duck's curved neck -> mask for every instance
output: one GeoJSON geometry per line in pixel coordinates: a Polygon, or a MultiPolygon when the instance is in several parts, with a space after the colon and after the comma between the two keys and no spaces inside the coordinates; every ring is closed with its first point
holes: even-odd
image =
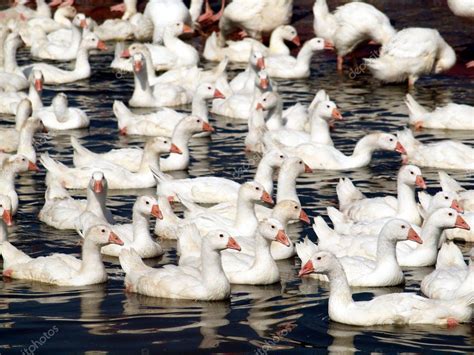
{"type": "Polygon", "coordinates": [[[43,0],[36,0],[36,4],[37,4],[36,8],[36,12],[37,16],[45,17],[50,18],[52,17],[51,9],[47,3],[43,0]]]}
{"type": "Polygon", "coordinates": [[[61,8],[57,10],[54,15],[54,21],[66,27],[71,27],[72,25],[72,23],[69,18],[66,17],[64,11],[63,12],[61,8]]]}
{"type": "Polygon", "coordinates": [[[326,120],[322,118],[315,112],[311,120],[311,141],[319,144],[332,145],[332,141],[329,130],[329,126],[326,120]]]}
{"type": "Polygon", "coordinates": [[[243,235],[247,236],[253,234],[258,225],[258,221],[255,212],[255,203],[249,199],[239,196],[237,203],[237,209],[236,218],[234,226],[243,235]]]}
{"type": "Polygon", "coordinates": [[[144,151],[138,172],[141,173],[145,173],[150,172],[150,167],[154,169],[159,170],[159,166],[158,165],[160,158],[160,154],[159,152],[155,152],[152,148],[147,145],[146,144],[144,151]]]}
{"type": "Polygon", "coordinates": [[[383,229],[381,233],[377,240],[376,263],[376,269],[380,268],[386,265],[394,266],[392,265],[398,265],[396,255],[396,242],[388,239],[386,234],[381,234],[386,233],[383,229]]]}
{"type": "Polygon", "coordinates": [[[101,273],[105,273],[105,267],[102,260],[102,256],[100,252],[100,248],[93,242],[86,238],[83,243],[82,252],[82,261],[80,270],[78,274],[101,273]]]}
{"type": "Polygon", "coordinates": [[[199,17],[201,13],[202,8],[204,1],[205,0],[191,0],[190,6],[189,8],[189,12],[191,16],[191,19],[193,23],[196,22],[199,17]]]}
{"type": "Polygon", "coordinates": [[[208,119],[209,112],[208,111],[207,101],[200,95],[195,95],[192,101],[192,116],[196,116],[201,118],[207,122],[209,122],[208,119]]]}
{"type": "Polygon", "coordinates": [[[167,197],[165,196],[158,196],[158,203],[163,216],[163,220],[157,219],[156,218],[157,223],[161,223],[159,222],[162,221],[167,222],[165,221],[179,222],[180,218],[175,214],[167,197]]]}
{"type": "Polygon", "coordinates": [[[354,149],[353,153],[351,157],[355,165],[361,166],[369,164],[373,153],[377,148],[376,142],[378,138],[372,135],[368,135],[359,140],[354,149]]]}
{"type": "Polygon", "coordinates": [[[26,156],[32,161],[36,161],[36,155],[35,150],[33,146],[33,138],[35,130],[28,126],[27,122],[23,128],[21,129],[19,137],[19,143],[17,151],[17,154],[21,154],[26,156]]]}
{"type": "Polygon", "coordinates": [[[282,119],[283,102],[279,99],[277,103],[272,109],[268,111],[268,118],[267,122],[271,125],[272,129],[278,129],[282,127],[283,126],[282,119]]]}
{"type": "Polygon", "coordinates": [[[147,71],[146,71],[142,69],[139,73],[135,72],[134,79],[134,88],[133,97],[142,97],[139,99],[154,100],[152,92],[147,77],[147,71]]]}
{"type": "Polygon", "coordinates": [[[272,211],[271,217],[277,219],[282,225],[284,230],[288,229],[287,228],[287,226],[290,220],[289,214],[283,209],[281,209],[278,205],[274,207],[272,211]]]}
{"type": "Polygon", "coordinates": [[[137,7],[137,0],[124,0],[125,7],[125,11],[123,16],[122,17],[123,20],[127,20],[138,12],[137,7]]]}
{"type": "Polygon", "coordinates": [[[274,171],[273,167],[269,164],[267,160],[264,156],[261,160],[257,168],[255,175],[254,180],[262,185],[269,194],[271,195],[273,191],[273,171],[274,171]]]}
{"type": "Polygon", "coordinates": [[[87,191],[87,205],[86,210],[93,213],[99,217],[104,218],[102,219],[107,220],[106,215],[106,194],[107,196],[106,190],[100,193],[95,193],[92,189],[88,188],[87,191]]]}
{"type": "Polygon", "coordinates": [[[267,269],[270,264],[274,264],[276,265],[274,260],[272,256],[270,247],[271,245],[271,241],[265,238],[257,231],[255,238],[255,258],[253,263],[253,267],[257,267],[261,266],[263,269],[267,269]]]}
{"type": "Polygon", "coordinates": [[[298,67],[309,68],[311,59],[314,53],[312,49],[311,49],[309,45],[304,45],[298,54],[296,59],[298,67]]]}
{"type": "Polygon", "coordinates": [[[269,49],[270,54],[287,55],[291,54],[289,49],[286,45],[282,36],[281,32],[277,29],[275,30],[274,30],[270,38],[269,49]]]}
{"type": "Polygon", "coordinates": [[[20,43],[15,41],[6,41],[4,48],[4,65],[5,71],[10,73],[14,73],[19,70],[19,69],[16,58],[17,51],[19,47],[20,43]]]}
{"type": "Polygon", "coordinates": [[[141,242],[151,240],[151,237],[149,229],[150,217],[143,214],[135,207],[134,207],[132,216],[133,220],[132,227],[133,225],[133,242],[141,242]]]}
{"type": "Polygon", "coordinates": [[[41,96],[42,91],[38,92],[35,87],[34,83],[30,83],[28,97],[31,103],[33,111],[35,111],[43,107],[43,104],[41,96]]]}
{"type": "Polygon", "coordinates": [[[331,269],[328,274],[328,277],[330,281],[330,286],[329,307],[332,308],[331,306],[336,307],[340,304],[348,305],[353,302],[351,291],[348,283],[347,278],[341,265],[339,261],[335,261],[339,265],[331,269]]]}
{"type": "Polygon", "coordinates": [[[397,187],[398,217],[404,219],[408,221],[414,221],[414,223],[419,224],[421,221],[418,210],[417,205],[415,198],[415,188],[406,184],[399,177],[397,187]]]}
{"type": "Polygon", "coordinates": [[[216,285],[219,281],[224,283],[224,279],[227,283],[229,283],[227,278],[224,272],[221,259],[220,252],[212,249],[207,239],[203,239],[202,243],[201,252],[201,266],[203,281],[207,288],[216,285]]]}
{"type": "Polygon", "coordinates": [[[417,246],[417,249],[425,249],[438,248],[438,245],[443,229],[437,226],[434,219],[437,218],[433,215],[427,218],[428,219],[422,228],[420,236],[423,241],[423,244],[417,246]]]}
{"type": "Polygon", "coordinates": [[[281,168],[278,176],[277,193],[277,203],[283,200],[292,200],[298,202],[300,201],[297,195],[296,186],[296,180],[299,175],[299,171],[293,167],[289,165],[284,164],[281,168]]]}
{"type": "Polygon", "coordinates": [[[78,52],[77,51],[76,62],[75,67],[73,72],[77,73],[78,74],[90,75],[91,70],[89,60],[89,50],[86,48],[80,46],[78,52]]]}
{"type": "Polygon", "coordinates": [[[53,104],[52,104],[54,112],[56,119],[60,122],[66,122],[68,119],[67,115],[68,111],[68,103],[61,100],[60,102],[56,101],[53,100],[53,104]]]}

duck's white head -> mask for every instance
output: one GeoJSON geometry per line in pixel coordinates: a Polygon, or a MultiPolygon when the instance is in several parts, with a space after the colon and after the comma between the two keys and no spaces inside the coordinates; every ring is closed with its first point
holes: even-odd
{"type": "Polygon", "coordinates": [[[327,274],[331,271],[337,268],[342,268],[339,262],[335,256],[331,252],[325,251],[319,251],[312,255],[312,256],[301,268],[299,273],[299,277],[307,275],[314,273],[318,273],[327,274]]]}
{"type": "Polygon", "coordinates": [[[143,196],[138,197],[134,205],[134,210],[145,216],[153,216],[159,219],[163,219],[163,217],[162,213],[160,209],[156,198],[152,196],[145,195],[143,196]]]}
{"type": "MultiPolygon", "coordinates": [[[[29,160],[28,159],[28,158],[21,154],[17,154],[7,159],[6,164],[7,164],[12,167],[16,173],[20,173],[28,171],[39,171],[39,169],[37,165],[33,162],[29,160]]],[[[5,164],[4,162],[4,166],[5,168],[5,164]]]]}
{"type": "Polygon", "coordinates": [[[28,79],[31,85],[32,84],[33,84],[35,89],[37,92],[41,92],[43,88],[44,81],[44,77],[43,74],[40,69],[34,68],[33,68],[30,74],[28,79]]]}
{"type": "Polygon", "coordinates": [[[211,246],[212,250],[221,251],[227,249],[231,249],[239,251],[242,250],[240,246],[234,238],[227,232],[223,230],[213,230],[208,233],[203,239],[211,246]]]}
{"type": "Polygon", "coordinates": [[[286,158],[281,168],[281,170],[290,171],[297,171],[299,175],[305,173],[310,173],[313,171],[312,170],[301,158],[292,156],[293,157],[290,157],[286,158]]]}
{"type": "Polygon", "coordinates": [[[85,239],[91,241],[95,244],[99,246],[103,246],[109,244],[113,244],[122,245],[124,244],[120,237],[114,233],[110,227],[105,225],[97,225],[88,229],[85,234],[85,239]]]}
{"type": "Polygon", "coordinates": [[[283,226],[277,219],[273,218],[269,218],[261,221],[258,226],[258,231],[260,235],[269,241],[276,241],[288,247],[290,246],[290,242],[284,230],[283,226]]]}
{"type": "Polygon", "coordinates": [[[293,42],[296,45],[300,47],[301,43],[300,39],[296,30],[293,26],[289,25],[284,25],[279,27],[274,31],[278,31],[279,34],[284,40],[293,42]]]}
{"type": "Polygon", "coordinates": [[[205,132],[214,132],[214,128],[207,122],[205,120],[198,116],[191,115],[182,119],[178,124],[179,129],[183,129],[187,131],[188,132],[194,133],[205,132]]]}
{"type": "Polygon", "coordinates": [[[97,35],[92,32],[89,32],[84,35],[81,43],[81,47],[90,50],[97,49],[101,51],[103,51],[107,50],[107,47],[105,43],[99,39],[97,35]]]}
{"type": "Polygon", "coordinates": [[[285,159],[289,157],[283,152],[279,149],[275,148],[272,148],[264,153],[262,160],[266,164],[272,168],[276,168],[281,167],[285,160],[285,159]]]}
{"type": "Polygon", "coordinates": [[[404,147],[400,142],[395,135],[386,133],[375,133],[375,134],[377,138],[377,145],[380,149],[397,152],[401,154],[406,154],[406,151],[404,147]]]}
{"type": "Polygon", "coordinates": [[[251,52],[249,60],[249,64],[257,71],[265,69],[265,61],[263,53],[262,53],[254,48],[253,48],[251,52]]]}
{"type": "Polygon", "coordinates": [[[171,138],[163,137],[154,137],[150,139],[149,139],[146,144],[145,146],[145,150],[150,150],[159,154],[166,153],[171,153],[182,154],[182,152],[176,145],[172,143],[171,138]]]}
{"type": "Polygon", "coordinates": [[[258,110],[268,111],[276,107],[281,99],[277,93],[273,92],[264,92],[257,101],[255,109],[258,110]]]}
{"type": "Polygon", "coordinates": [[[218,90],[214,84],[208,83],[201,83],[197,88],[195,94],[196,95],[206,100],[215,99],[225,99],[225,96],[218,90]]]}
{"type": "Polygon", "coordinates": [[[444,208],[448,207],[453,209],[460,213],[464,212],[457,199],[457,194],[453,192],[445,191],[438,191],[432,198],[430,202],[429,208],[433,211],[440,208],[444,208]]]}
{"type": "Polygon", "coordinates": [[[255,181],[250,181],[242,184],[239,190],[239,199],[242,198],[248,201],[255,201],[253,202],[261,201],[270,204],[274,203],[272,198],[268,192],[264,188],[261,184],[255,181]]]}
{"type": "Polygon", "coordinates": [[[262,90],[266,90],[269,88],[270,84],[270,78],[267,71],[264,69],[262,69],[258,71],[257,74],[255,78],[255,85],[259,87],[262,90]]]}
{"type": "Polygon", "coordinates": [[[385,223],[380,234],[390,241],[397,242],[399,241],[410,240],[422,245],[423,241],[417,233],[411,226],[409,223],[401,219],[392,219],[385,223]]]}
{"type": "Polygon", "coordinates": [[[461,229],[470,230],[470,226],[464,219],[461,214],[460,214],[455,210],[451,208],[440,208],[431,214],[428,219],[427,223],[430,223],[439,228],[444,229],[460,228],[461,229]]]}
{"type": "Polygon", "coordinates": [[[457,58],[456,59],[456,54],[453,48],[447,44],[445,42],[445,44],[441,50],[439,55],[439,59],[437,61],[435,65],[435,70],[434,68],[435,73],[440,73],[446,71],[450,69],[455,65],[457,58]]]}
{"type": "Polygon", "coordinates": [[[327,41],[322,38],[317,37],[305,42],[304,46],[310,48],[312,52],[317,51],[321,51],[325,49],[333,50],[334,46],[331,42],[327,41]]]}
{"type": "MultiPolygon", "coordinates": [[[[77,27],[84,29],[88,28],[88,25],[87,18],[84,13],[79,13],[72,16],[74,17],[72,23],[77,27]]],[[[63,9],[67,9],[70,8],[74,9],[74,14],[76,12],[74,8],[70,7],[67,7],[63,9]]],[[[72,10],[69,10],[69,12],[73,12],[72,10]]]]}
{"type": "Polygon", "coordinates": [[[194,31],[191,27],[183,22],[177,22],[175,23],[170,25],[166,27],[165,31],[165,35],[176,37],[186,33],[193,33],[194,31]]]}
{"type": "Polygon", "coordinates": [[[323,100],[317,104],[316,108],[313,113],[313,115],[315,115],[326,120],[333,119],[337,120],[341,120],[343,119],[342,115],[337,106],[333,101],[327,100],[323,100]]]}
{"type": "Polygon", "coordinates": [[[94,171],[89,182],[89,189],[95,193],[96,194],[105,194],[107,193],[108,185],[107,181],[102,171],[96,171],[95,173],[94,171]]]}
{"type": "Polygon", "coordinates": [[[280,220],[291,221],[296,221],[300,220],[310,225],[310,220],[308,216],[302,208],[301,204],[296,201],[290,200],[283,200],[278,202],[274,208],[273,207],[272,215],[281,218],[280,220]]]}
{"type": "Polygon", "coordinates": [[[416,186],[423,189],[427,188],[425,181],[424,181],[422,173],[419,167],[412,165],[405,165],[400,168],[398,176],[398,180],[410,186],[416,186]]]}

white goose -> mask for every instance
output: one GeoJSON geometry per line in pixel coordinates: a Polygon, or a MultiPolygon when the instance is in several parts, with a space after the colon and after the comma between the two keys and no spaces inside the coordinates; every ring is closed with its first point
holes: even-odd
{"type": "Polygon", "coordinates": [[[54,14],[53,18],[39,17],[30,19],[27,23],[27,28],[25,32],[20,30],[21,35],[27,46],[31,46],[32,43],[27,40],[31,38],[32,32],[39,27],[47,34],[62,29],[71,27],[71,20],[75,17],[77,13],[76,9],[72,6],[68,5],[64,5],[57,8],[54,14]],[[26,39],[25,37],[25,33],[26,31],[26,39]]]}
{"type": "Polygon", "coordinates": [[[443,169],[474,170],[474,149],[470,146],[454,140],[443,140],[425,144],[415,138],[410,128],[397,132],[398,138],[406,151],[403,158],[404,162],[417,165],[421,167],[429,167],[443,169]]]}
{"type": "MultiPolygon", "coordinates": [[[[145,149],[145,153],[142,158],[140,169],[134,173],[113,163],[108,163],[108,166],[103,165],[100,168],[108,182],[109,189],[136,189],[156,186],[156,182],[150,169],[158,169],[159,156],[163,153],[169,153],[171,148],[171,143],[168,139],[157,137],[147,142],[145,149]]],[[[62,183],[65,188],[72,189],[83,189],[87,187],[91,176],[96,169],[88,167],[78,168],[70,168],[61,163],[54,160],[47,153],[43,153],[40,160],[48,171],[46,182],[49,184],[52,180],[56,180],[62,183]]]]}
{"type": "Polygon", "coordinates": [[[34,145],[34,137],[35,133],[44,130],[44,127],[39,118],[35,117],[31,117],[27,119],[20,131],[18,140],[18,144],[16,148],[15,147],[16,154],[19,154],[25,157],[32,162],[36,162],[36,151],[34,145]]]}
{"type": "Polygon", "coordinates": [[[265,57],[272,55],[290,55],[290,50],[285,43],[285,41],[292,41],[295,45],[300,46],[300,39],[296,30],[293,26],[286,25],[282,25],[273,30],[270,39],[269,47],[267,47],[260,42],[252,38],[245,38],[240,41],[226,41],[226,46],[224,47],[219,46],[218,42],[217,33],[213,32],[207,39],[203,51],[203,55],[206,60],[213,61],[220,61],[227,57],[230,62],[239,63],[243,63],[247,62],[253,49],[255,49],[262,53],[265,57]]]}
{"type": "Polygon", "coordinates": [[[158,269],[151,268],[143,263],[137,253],[132,250],[123,250],[120,255],[120,263],[126,274],[125,283],[127,291],[154,297],[187,299],[209,301],[226,299],[230,297],[230,284],[222,268],[220,251],[227,249],[241,250],[239,244],[224,231],[213,231],[202,239],[201,258],[201,267],[167,265],[158,269]]]}
{"type": "Polygon", "coordinates": [[[371,40],[381,44],[387,43],[396,32],[391,25],[388,17],[372,5],[361,2],[352,2],[341,6],[331,15],[326,0],[316,0],[313,7],[314,21],[314,29],[316,36],[321,37],[334,44],[337,50],[337,66],[338,70],[342,70],[344,57],[350,53],[360,44],[365,41],[371,40]]]}
{"type": "Polygon", "coordinates": [[[461,17],[474,18],[474,1],[472,0],[448,0],[448,6],[452,12],[456,15],[461,17]]]}
{"type": "Polygon", "coordinates": [[[255,85],[255,81],[257,80],[258,74],[259,71],[265,69],[265,56],[259,50],[253,49],[250,54],[247,58],[248,64],[245,70],[236,75],[229,84],[231,89],[233,93],[246,94],[253,94],[255,85]]]}
{"type": "Polygon", "coordinates": [[[9,91],[14,92],[27,89],[30,83],[29,82],[23,73],[18,67],[16,59],[16,55],[18,48],[23,44],[17,32],[8,33],[6,29],[4,32],[0,30],[0,35],[4,35],[0,39],[1,66],[0,77],[0,88],[4,91],[9,91]]]}
{"type": "Polygon", "coordinates": [[[468,190],[464,188],[453,178],[446,173],[440,170],[439,174],[440,184],[443,191],[455,193],[458,201],[463,209],[467,211],[474,212],[474,190],[468,190]]]}
{"type": "Polygon", "coordinates": [[[393,293],[376,297],[369,301],[354,301],[349,286],[343,267],[336,257],[331,252],[318,252],[303,266],[299,274],[301,276],[316,272],[326,274],[330,280],[329,315],[330,319],[337,322],[351,325],[364,326],[391,324],[432,324],[454,326],[461,322],[468,322],[472,315],[472,309],[470,305],[474,303],[474,299],[472,295],[448,301],[427,299],[412,293],[393,293]]]}
{"type": "Polygon", "coordinates": [[[65,84],[89,78],[91,75],[91,69],[89,61],[89,52],[94,49],[105,50],[107,49],[104,42],[100,41],[96,35],[92,33],[88,33],[83,36],[76,58],[75,66],[73,70],[65,70],[49,64],[44,63],[34,64],[30,64],[22,68],[25,73],[35,69],[40,70],[44,77],[44,83],[52,85],[65,84]]]}
{"type": "Polygon", "coordinates": [[[30,99],[24,98],[19,102],[16,113],[15,118],[15,127],[11,128],[0,128],[0,150],[3,152],[15,152],[19,144],[20,132],[23,127],[28,119],[32,116],[32,105],[30,99]]]}
{"type": "Polygon", "coordinates": [[[15,189],[15,179],[18,174],[23,172],[30,171],[39,171],[39,170],[35,163],[29,160],[24,156],[20,155],[16,155],[6,159],[3,163],[0,172],[0,195],[5,195],[9,197],[11,201],[12,209],[12,214],[15,215],[17,211],[18,207],[19,201],[18,195],[15,189]]]}
{"type": "Polygon", "coordinates": [[[73,107],[69,107],[68,102],[68,96],[64,93],[59,93],[53,98],[51,106],[42,108],[35,112],[36,116],[40,118],[46,128],[53,130],[65,130],[80,129],[89,127],[90,120],[86,113],[81,109],[73,107]]]}
{"type": "Polygon", "coordinates": [[[409,123],[415,127],[415,129],[429,128],[438,129],[461,130],[474,130],[474,121],[472,118],[474,115],[474,108],[473,106],[451,103],[442,107],[437,107],[434,111],[430,112],[422,106],[409,94],[407,93],[405,103],[408,107],[409,115],[409,123]]]}
{"type": "MultiPolygon", "coordinates": [[[[420,234],[424,244],[415,244],[411,242],[402,242],[397,244],[397,259],[400,266],[408,266],[415,267],[430,266],[435,264],[438,251],[438,247],[441,236],[444,229],[455,228],[470,229],[470,227],[457,211],[450,208],[440,208],[431,214],[426,221],[421,229],[420,234]]],[[[352,236],[341,236],[330,229],[321,217],[316,217],[313,227],[319,239],[319,246],[321,250],[327,250],[335,253],[338,257],[347,256],[362,256],[374,260],[376,256],[376,244],[377,236],[364,236],[360,235],[352,236]]]]}
{"type": "Polygon", "coordinates": [[[270,56],[266,58],[266,70],[271,78],[298,79],[307,78],[310,76],[310,64],[313,54],[317,51],[321,51],[325,49],[333,49],[332,45],[320,38],[314,38],[304,43],[296,58],[289,55],[280,55],[270,56]]]}
{"type": "Polygon", "coordinates": [[[290,155],[295,155],[303,159],[308,166],[312,169],[335,170],[342,170],[359,168],[368,165],[371,161],[373,152],[377,150],[384,150],[405,153],[405,149],[394,135],[385,133],[371,133],[360,139],[357,143],[351,156],[347,156],[334,147],[326,145],[310,143],[304,143],[295,147],[288,147],[283,150],[290,155]]]}
{"type": "Polygon", "coordinates": [[[456,54],[452,47],[447,44],[437,30],[425,28],[407,28],[397,33],[386,43],[382,47],[379,58],[369,59],[365,59],[366,64],[374,76],[379,80],[390,83],[395,82],[403,82],[407,80],[410,87],[414,86],[419,77],[433,72],[437,74],[448,70],[453,67],[456,61],[456,54]]]}
{"type": "Polygon", "coordinates": [[[46,59],[60,61],[69,61],[74,60],[77,56],[79,48],[81,44],[82,36],[82,29],[86,28],[87,25],[83,14],[79,14],[75,16],[71,26],[71,38],[69,43],[58,42],[52,42],[48,40],[44,32],[41,34],[42,29],[38,28],[34,29],[39,32],[39,36],[43,35],[42,39],[36,39],[32,42],[30,51],[33,58],[46,59]]]}
{"type": "MultiPolygon", "coordinates": [[[[122,135],[138,135],[155,136],[157,135],[171,137],[176,126],[188,114],[168,108],[160,108],[158,111],[146,114],[135,114],[120,101],[114,101],[113,109],[114,113],[117,118],[119,130],[122,135]]],[[[208,83],[201,83],[193,94],[192,103],[192,116],[197,116],[208,123],[209,117],[207,102],[213,99],[225,99],[224,95],[212,84],[208,83]]]]}
{"type": "Polygon", "coordinates": [[[152,258],[160,256],[164,253],[163,248],[156,242],[152,238],[149,231],[150,215],[159,219],[163,218],[157,202],[155,198],[150,196],[139,196],[133,207],[133,220],[132,224],[113,225],[112,229],[123,241],[123,245],[111,244],[102,247],[101,254],[118,257],[123,249],[133,249],[142,258],[152,258]]]}
{"type": "MultiPolygon", "coordinates": [[[[377,240],[377,249],[375,261],[367,258],[355,256],[345,256],[338,259],[346,274],[349,286],[364,287],[382,287],[395,286],[403,283],[405,279],[402,271],[397,261],[396,252],[396,244],[400,241],[410,240],[416,243],[422,244],[423,242],[416,232],[412,229],[409,223],[400,219],[392,219],[385,224],[377,240]]],[[[301,260],[303,266],[310,260],[312,256],[320,251],[317,245],[313,243],[306,237],[304,241],[297,243],[296,248],[298,256],[301,260]]],[[[329,281],[326,275],[311,275],[323,281],[329,281]]]]}
{"type": "Polygon", "coordinates": [[[421,217],[419,214],[415,197],[415,186],[426,190],[426,185],[421,171],[417,166],[410,165],[400,167],[397,179],[397,198],[390,196],[367,198],[354,186],[350,179],[345,178],[341,178],[336,188],[340,210],[349,218],[354,221],[369,221],[386,217],[396,217],[417,225],[421,225],[421,217]]]}
{"type": "Polygon", "coordinates": [[[100,253],[100,247],[112,243],[121,245],[123,242],[107,226],[99,225],[88,230],[82,248],[82,259],[78,259],[68,254],[54,254],[44,257],[32,258],[16,248],[8,242],[2,243],[0,247],[4,262],[4,268],[3,275],[10,278],[36,281],[51,284],[63,286],[82,286],[101,283],[107,281],[107,274],[100,253]]]}
{"type": "Polygon", "coordinates": [[[471,249],[469,261],[469,265],[466,265],[461,251],[453,242],[443,244],[438,254],[436,265],[436,269],[424,278],[421,284],[421,290],[428,297],[436,299],[454,299],[474,293],[474,249],[471,249]]]}
{"type": "Polygon", "coordinates": [[[45,203],[38,216],[41,221],[57,229],[77,229],[77,225],[78,219],[83,213],[88,212],[92,213],[110,224],[114,224],[114,219],[111,212],[106,206],[106,201],[108,189],[108,184],[102,172],[99,171],[92,173],[87,189],[87,200],[80,200],[72,198],[66,189],[58,182],[54,182],[49,185],[45,194],[45,203]]]}
{"type": "MultiPolygon", "coordinates": [[[[168,158],[161,158],[159,165],[161,171],[184,170],[188,167],[190,159],[190,154],[188,144],[190,139],[195,133],[204,132],[212,132],[213,128],[209,124],[199,117],[193,116],[187,116],[178,123],[175,128],[171,140],[173,142],[170,150],[171,154],[168,158]]],[[[123,167],[133,172],[139,171],[140,166],[140,162],[143,156],[143,150],[139,148],[135,148],[115,149],[109,152],[100,154],[94,153],[84,147],[73,137],[71,137],[71,142],[74,149],[74,163],[76,167],[93,166],[101,166],[101,161],[111,162],[123,167]]]]}
{"type": "Polygon", "coordinates": [[[142,53],[137,53],[132,58],[133,62],[135,87],[131,98],[129,101],[129,105],[133,107],[149,107],[176,106],[186,104],[190,102],[191,98],[188,92],[183,87],[169,84],[158,84],[152,87],[149,85],[147,73],[147,64],[142,53]]]}
{"type": "Polygon", "coordinates": [[[267,33],[272,31],[279,26],[290,23],[292,14],[293,0],[233,0],[225,9],[219,23],[220,34],[219,39],[219,45],[224,47],[227,36],[233,32],[237,28],[242,29],[252,37],[258,40],[261,40],[262,33],[267,33]]]}

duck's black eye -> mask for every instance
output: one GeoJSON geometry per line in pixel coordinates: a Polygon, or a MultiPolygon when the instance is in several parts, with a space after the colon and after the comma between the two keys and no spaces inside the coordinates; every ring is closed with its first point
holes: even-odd
{"type": "Polygon", "coordinates": [[[104,233],[106,232],[105,229],[102,229],[101,232],[104,233]]]}
{"type": "Polygon", "coordinates": [[[273,225],[270,227],[273,229],[275,229],[275,226],[273,225]]]}
{"type": "Polygon", "coordinates": [[[221,233],[220,235],[219,233],[219,237],[222,238],[225,236],[221,233]]]}
{"type": "Polygon", "coordinates": [[[445,196],[445,200],[448,200],[450,198],[447,196],[445,196]]]}
{"type": "Polygon", "coordinates": [[[451,212],[447,215],[452,216],[453,216],[453,214],[451,212]]]}
{"type": "Polygon", "coordinates": [[[166,140],[165,139],[164,144],[167,144],[169,142],[166,140]]]}
{"type": "Polygon", "coordinates": [[[393,142],[393,138],[390,138],[389,141],[392,142],[393,142]]]}
{"type": "Polygon", "coordinates": [[[321,260],[321,257],[318,257],[317,260],[321,260]]]}
{"type": "Polygon", "coordinates": [[[265,98],[262,100],[265,102],[268,100],[265,98]]]}
{"type": "Polygon", "coordinates": [[[301,166],[303,164],[301,160],[299,163],[301,166]]]}
{"type": "Polygon", "coordinates": [[[254,188],[258,191],[261,189],[258,187],[254,188]]]}
{"type": "Polygon", "coordinates": [[[208,89],[209,90],[213,89],[209,86],[208,89]]]}
{"type": "Polygon", "coordinates": [[[199,119],[198,118],[197,123],[200,123],[202,121],[199,119]]]}
{"type": "Polygon", "coordinates": [[[278,156],[282,159],[284,159],[284,156],[282,155],[278,156]]]}
{"type": "Polygon", "coordinates": [[[402,225],[401,228],[404,229],[407,227],[404,225],[402,225]]]}
{"type": "Polygon", "coordinates": [[[148,201],[146,201],[146,205],[149,205],[151,203],[148,201]]]}
{"type": "Polygon", "coordinates": [[[330,105],[327,105],[327,108],[330,108],[330,105]]]}

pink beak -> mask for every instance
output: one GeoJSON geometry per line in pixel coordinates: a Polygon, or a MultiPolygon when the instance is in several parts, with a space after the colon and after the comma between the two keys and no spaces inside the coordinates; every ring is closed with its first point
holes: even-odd
{"type": "Polygon", "coordinates": [[[233,237],[229,237],[228,243],[227,244],[227,248],[229,249],[238,250],[236,251],[241,251],[241,247],[240,246],[237,242],[233,237]]]}
{"type": "Polygon", "coordinates": [[[223,93],[217,89],[215,89],[214,94],[214,98],[226,99],[225,98],[225,97],[223,93]]]}
{"type": "Polygon", "coordinates": [[[421,187],[419,188],[426,189],[427,187],[427,186],[422,176],[420,175],[419,174],[416,178],[416,183],[415,181],[416,186],[421,187]]]}
{"type": "Polygon", "coordinates": [[[300,46],[301,44],[300,38],[297,34],[292,40],[292,41],[296,46],[300,46]]]}
{"type": "Polygon", "coordinates": [[[103,191],[103,181],[101,180],[97,181],[96,179],[94,182],[94,192],[97,193],[102,193],[103,191]]]}
{"type": "Polygon", "coordinates": [[[314,271],[314,266],[311,260],[309,260],[301,269],[298,275],[299,277],[310,274],[314,271]]]}
{"type": "Polygon", "coordinates": [[[2,217],[4,221],[7,225],[7,226],[11,226],[13,223],[13,221],[12,212],[8,210],[4,210],[2,217]]]}
{"type": "Polygon", "coordinates": [[[469,225],[462,217],[458,215],[455,222],[455,227],[458,228],[468,230],[470,230],[470,226],[469,225]]]}
{"type": "Polygon", "coordinates": [[[401,143],[399,142],[397,142],[395,149],[395,151],[401,154],[407,154],[406,150],[405,149],[401,143]]]}
{"type": "Polygon", "coordinates": [[[151,215],[159,219],[163,219],[163,216],[161,211],[160,210],[158,205],[153,205],[151,212],[151,215]]]}
{"type": "Polygon", "coordinates": [[[450,207],[460,213],[463,213],[464,212],[462,207],[459,204],[457,200],[453,200],[451,205],[450,207]]]}
{"type": "Polygon", "coordinates": [[[413,228],[410,228],[408,232],[408,234],[407,239],[415,242],[419,244],[423,244],[423,242],[419,235],[416,232],[413,228]]]}
{"type": "Polygon", "coordinates": [[[261,196],[261,201],[271,204],[274,204],[274,202],[272,198],[268,192],[264,191],[261,196]]]}
{"type": "Polygon", "coordinates": [[[121,57],[124,58],[129,58],[131,55],[129,49],[125,49],[121,54],[121,57]]]}
{"type": "Polygon", "coordinates": [[[110,232],[108,241],[110,242],[108,243],[120,245],[124,245],[124,243],[120,238],[120,237],[113,232],[110,232]]]}

